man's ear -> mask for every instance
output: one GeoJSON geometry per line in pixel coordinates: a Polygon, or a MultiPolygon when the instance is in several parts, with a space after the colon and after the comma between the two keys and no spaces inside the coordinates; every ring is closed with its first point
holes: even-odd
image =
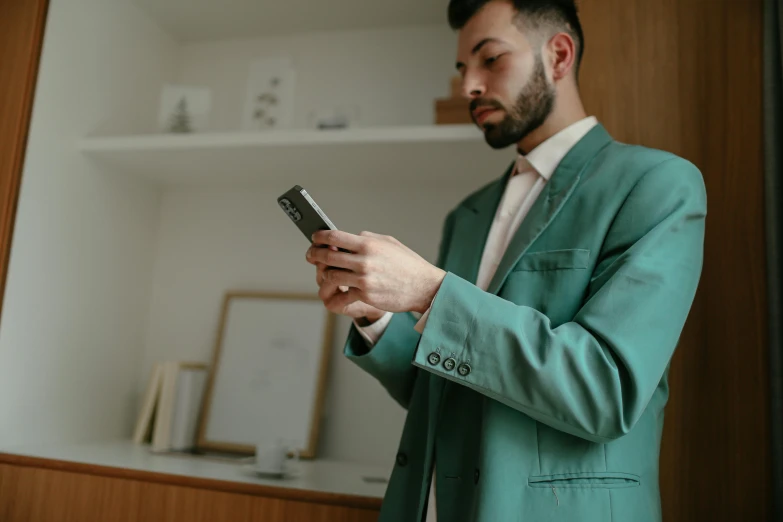
{"type": "Polygon", "coordinates": [[[548,45],[550,64],[554,81],[560,80],[568,76],[575,64],[576,58],[576,46],[572,37],[568,34],[564,32],[559,32],[549,40],[548,45]]]}

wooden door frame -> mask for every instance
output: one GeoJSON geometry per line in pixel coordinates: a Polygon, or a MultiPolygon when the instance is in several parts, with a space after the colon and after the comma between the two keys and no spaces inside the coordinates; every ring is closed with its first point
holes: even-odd
{"type": "Polygon", "coordinates": [[[14,229],[18,198],[21,181],[43,40],[49,0],[0,0],[0,313],[2,308],[14,229]]]}

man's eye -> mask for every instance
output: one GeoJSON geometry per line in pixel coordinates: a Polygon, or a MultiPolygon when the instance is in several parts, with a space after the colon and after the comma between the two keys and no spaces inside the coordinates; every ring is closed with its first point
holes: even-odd
{"type": "Polygon", "coordinates": [[[496,56],[495,56],[487,58],[484,63],[485,63],[486,66],[490,66],[492,65],[498,60],[499,56],[500,55],[496,56]]]}

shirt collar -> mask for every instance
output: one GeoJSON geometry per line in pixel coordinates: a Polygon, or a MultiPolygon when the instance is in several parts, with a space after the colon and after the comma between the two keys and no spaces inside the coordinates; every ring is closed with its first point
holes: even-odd
{"type": "Polygon", "coordinates": [[[547,139],[526,155],[518,154],[514,174],[521,173],[532,169],[548,181],[561,161],[572,147],[582,139],[598,122],[594,116],[590,116],[574,123],[547,139]]]}

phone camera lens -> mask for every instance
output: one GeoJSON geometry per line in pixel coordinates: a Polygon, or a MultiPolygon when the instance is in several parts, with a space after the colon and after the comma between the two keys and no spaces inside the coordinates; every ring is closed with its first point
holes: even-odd
{"type": "Polygon", "coordinates": [[[278,201],[281,207],[286,213],[292,221],[297,222],[301,219],[301,214],[291,202],[286,198],[284,198],[278,201]]]}

